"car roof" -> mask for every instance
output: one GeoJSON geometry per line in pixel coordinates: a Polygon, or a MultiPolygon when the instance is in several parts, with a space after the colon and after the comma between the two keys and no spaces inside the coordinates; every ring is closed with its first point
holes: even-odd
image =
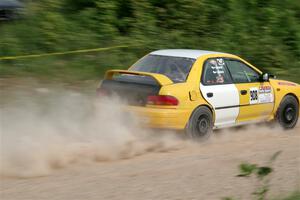
{"type": "Polygon", "coordinates": [[[229,55],[226,53],[218,52],[202,50],[198,50],[184,49],[166,49],[162,50],[158,50],[150,53],[150,55],[155,55],[168,56],[179,57],[190,58],[197,59],[202,56],[212,54],[225,54],[229,55]]]}

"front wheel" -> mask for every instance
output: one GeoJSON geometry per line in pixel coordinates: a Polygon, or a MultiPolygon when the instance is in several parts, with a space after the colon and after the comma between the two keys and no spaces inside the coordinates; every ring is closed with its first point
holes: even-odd
{"type": "Polygon", "coordinates": [[[208,108],[203,106],[196,109],[193,113],[190,119],[186,128],[186,132],[189,137],[193,139],[200,140],[206,139],[211,135],[213,127],[213,116],[211,110],[208,108]]]}
{"type": "Polygon", "coordinates": [[[279,124],[285,129],[291,129],[295,127],[297,123],[298,119],[299,111],[299,104],[297,100],[294,96],[289,95],[285,97],[284,98],[279,107],[276,115],[276,119],[279,124]]]}

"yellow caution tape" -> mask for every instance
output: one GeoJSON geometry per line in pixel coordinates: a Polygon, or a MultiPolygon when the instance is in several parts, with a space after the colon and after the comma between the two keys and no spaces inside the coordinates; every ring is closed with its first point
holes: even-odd
{"type": "Polygon", "coordinates": [[[83,53],[94,52],[105,51],[113,49],[124,48],[129,47],[131,46],[121,45],[119,46],[115,46],[102,48],[86,49],[70,51],[60,52],[46,53],[38,54],[26,55],[16,56],[12,56],[0,57],[0,60],[13,60],[20,59],[33,58],[49,56],[61,55],[74,54],[83,53]]]}

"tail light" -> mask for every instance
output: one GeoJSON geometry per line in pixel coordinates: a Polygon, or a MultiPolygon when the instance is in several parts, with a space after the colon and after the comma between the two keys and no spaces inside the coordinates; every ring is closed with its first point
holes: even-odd
{"type": "Polygon", "coordinates": [[[148,96],[147,101],[147,105],[168,105],[175,106],[179,104],[179,103],[178,99],[172,96],[164,95],[158,95],[156,96],[148,96]]]}

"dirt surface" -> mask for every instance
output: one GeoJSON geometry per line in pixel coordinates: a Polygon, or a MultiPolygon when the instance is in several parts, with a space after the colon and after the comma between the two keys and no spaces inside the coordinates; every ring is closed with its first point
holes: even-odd
{"type": "Polygon", "coordinates": [[[241,130],[234,132],[228,131],[220,133],[205,144],[185,144],[177,150],[172,150],[159,153],[151,153],[129,159],[106,162],[77,164],[56,171],[49,176],[22,179],[16,178],[1,178],[1,200],[31,199],[104,199],[220,199],[226,196],[232,196],[244,199],[250,199],[256,180],[234,177],[238,172],[237,167],[241,162],[246,161],[264,164],[274,152],[279,150],[283,151],[274,165],[275,171],[271,183],[271,196],[283,196],[299,188],[300,184],[300,131],[299,126],[293,131],[287,132],[270,130],[263,128],[246,130],[241,130]]]}
{"type": "Polygon", "coordinates": [[[294,191],[300,189],[300,123],[294,130],[284,131],[279,128],[269,128],[259,125],[255,125],[240,129],[230,129],[215,133],[208,141],[200,143],[193,143],[175,135],[169,136],[165,133],[158,133],[151,137],[146,137],[143,129],[124,126],[123,122],[115,115],[109,116],[113,109],[106,110],[102,107],[92,106],[82,106],[92,104],[87,98],[74,93],[63,91],[53,93],[49,88],[33,87],[30,91],[24,90],[23,84],[18,84],[19,91],[10,88],[3,90],[1,96],[2,100],[0,109],[1,123],[1,152],[0,200],[51,200],[84,199],[88,200],[111,199],[203,199],[208,200],[221,199],[228,196],[237,199],[252,199],[251,194],[257,185],[256,179],[236,177],[239,172],[237,166],[243,162],[255,163],[261,165],[267,164],[270,157],[277,151],[282,151],[273,166],[275,170],[272,175],[270,197],[276,197],[285,196],[294,191]],[[37,102],[32,101],[40,96],[37,102]]]}

